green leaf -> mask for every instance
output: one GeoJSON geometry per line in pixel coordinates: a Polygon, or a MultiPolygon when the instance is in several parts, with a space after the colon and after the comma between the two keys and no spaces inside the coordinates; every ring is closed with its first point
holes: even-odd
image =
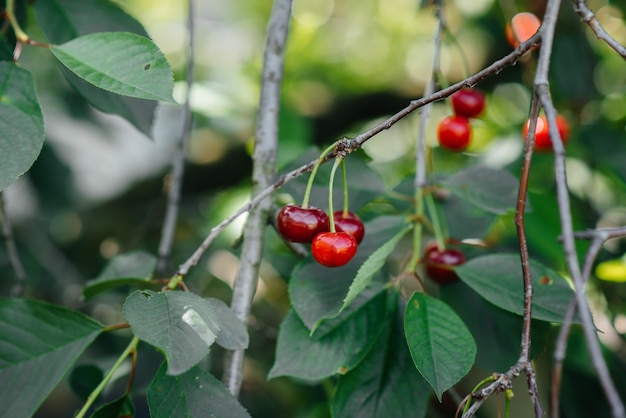
{"type": "Polygon", "coordinates": [[[91,418],[124,418],[133,417],[135,412],[134,404],[130,398],[126,394],[124,396],[99,407],[91,416],[91,418]]]}
{"type": "Polygon", "coordinates": [[[417,292],[413,295],[407,304],[404,319],[406,337],[410,352],[416,367],[434,389],[437,396],[440,401],[443,393],[468,373],[474,363],[477,349],[473,338],[464,323],[448,305],[441,301],[425,294],[417,292]]]}
{"type": "Polygon", "coordinates": [[[118,255],[111,259],[97,278],[88,282],[83,290],[83,297],[88,299],[98,294],[113,288],[126,285],[137,285],[143,288],[148,287],[154,287],[159,288],[160,286],[151,281],[152,276],[157,264],[157,258],[150,254],[142,251],[132,252],[118,255]]]}
{"type": "MultiPolygon", "coordinates": [[[[520,259],[518,254],[495,254],[475,258],[455,269],[461,280],[489,302],[503,309],[518,315],[523,315],[523,282],[520,259]]],[[[562,322],[574,293],[565,280],[552,270],[531,259],[530,267],[534,288],[532,311],[532,318],[552,322],[562,322]]]]}
{"type": "Polygon", "coordinates": [[[318,380],[337,374],[343,374],[355,367],[364,357],[381,332],[388,309],[388,292],[382,291],[376,296],[331,331],[327,332],[321,337],[310,336],[309,330],[292,309],[283,321],[280,327],[276,351],[276,361],[269,373],[268,377],[291,376],[313,381],[318,380]]]}
{"type": "MultiPolygon", "coordinates": [[[[295,268],[289,283],[289,291],[294,310],[310,330],[314,330],[320,324],[322,320],[336,317],[343,304],[348,291],[362,264],[381,246],[406,227],[406,221],[404,217],[396,216],[381,216],[365,224],[366,233],[353,260],[345,266],[336,268],[328,268],[320,265],[311,258],[309,258],[295,268]]],[[[377,286],[382,287],[383,283],[377,286]]]]}
{"type": "Polygon", "coordinates": [[[495,214],[503,214],[516,207],[518,190],[518,181],[512,174],[505,170],[496,170],[484,167],[476,166],[457,172],[452,176],[442,181],[442,184],[448,188],[454,194],[460,198],[488,212],[495,214]]]}
{"type": "Polygon", "coordinates": [[[45,138],[43,115],[36,95],[34,82],[30,72],[17,66],[10,62],[0,62],[0,123],[0,192],[13,183],[30,168],[40,153],[45,138]]]}
{"type": "Polygon", "coordinates": [[[402,329],[402,313],[396,309],[395,315],[387,317],[384,321],[383,330],[375,344],[360,364],[346,375],[339,378],[332,405],[332,413],[334,417],[384,418],[403,418],[407,417],[422,418],[426,414],[431,387],[415,368],[408,350],[402,329]]]}
{"type": "Polygon", "coordinates": [[[153,379],[147,393],[147,398],[151,418],[219,417],[240,418],[250,418],[249,414],[218,380],[201,368],[197,366],[178,376],[169,376],[166,372],[166,367],[164,363],[159,369],[153,379]]]}
{"type": "Polygon", "coordinates": [[[2,406],[2,416],[11,417],[28,417],[33,415],[39,406],[49,394],[88,345],[99,335],[103,326],[80,313],[45,303],[22,299],[6,299],[0,301],[0,377],[0,381],[5,383],[0,393],[0,402],[2,406]]]}
{"type": "Polygon", "coordinates": [[[157,100],[175,103],[172,96],[173,86],[172,71],[167,61],[162,53],[152,41],[142,36],[127,32],[104,32],[81,36],[65,43],[51,48],[52,52],[61,63],[84,80],[102,89],[121,95],[151,100],[157,100]]]}
{"type": "MultiPolygon", "coordinates": [[[[119,5],[108,0],[85,0],[81,1],[67,0],[48,0],[33,3],[39,25],[51,43],[59,44],[63,43],[82,35],[100,32],[113,32],[118,31],[134,33],[148,38],[147,32],[140,23],[121,9],[119,5]]],[[[98,88],[86,82],[61,65],[63,73],[72,87],[82,95],[91,105],[104,112],[118,115],[126,119],[147,136],[151,136],[155,110],[157,103],[152,100],[144,100],[115,94],[98,88]]]]}
{"type": "Polygon", "coordinates": [[[179,375],[187,371],[199,362],[208,354],[210,346],[215,342],[228,349],[242,349],[248,346],[248,335],[245,327],[234,315],[224,303],[216,299],[205,299],[192,293],[179,291],[168,291],[160,293],[148,290],[138,290],[129,295],[123,307],[123,315],[129,323],[134,334],[142,340],[156,347],[164,353],[168,361],[168,374],[179,375]]]}

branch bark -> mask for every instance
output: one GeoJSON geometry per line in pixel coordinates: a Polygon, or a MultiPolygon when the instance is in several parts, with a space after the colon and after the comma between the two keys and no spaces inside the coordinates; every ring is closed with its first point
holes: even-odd
{"type": "MultiPolygon", "coordinates": [[[[276,174],[276,157],[278,146],[278,121],[284,57],[291,12],[292,0],[275,0],[270,17],[264,55],[261,91],[255,139],[252,194],[265,196],[250,213],[245,226],[240,264],[234,286],[231,308],[243,323],[247,324],[251,309],[252,300],[257,287],[258,273],[262,258],[264,235],[272,207],[272,201],[266,191],[271,188],[276,174]]],[[[244,350],[235,350],[227,354],[223,379],[228,389],[234,396],[238,396],[242,383],[244,350]]]]}

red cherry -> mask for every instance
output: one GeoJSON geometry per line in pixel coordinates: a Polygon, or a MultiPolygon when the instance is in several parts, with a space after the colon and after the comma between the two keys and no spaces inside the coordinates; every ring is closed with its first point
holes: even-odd
{"type": "Polygon", "coordinates": [[[465,116],[453,115],[445,118],[439,123],[437,132],[439,145],[451,151],[462,151],[466,149],[470,142],[471,136],[471,127],[469,121],[465,116]]]}
{"type": "Polygon", "coordinates": [[[424,261],[426,272],[432,280],[440,284],[448,284],[459,280],[458,276],[453,269],[454,266],[457,266],[465,263],[466,259],[464,254],[461,250],[453,248],[447,248],[442,251],[438,249],[436,245],[427,245],[424,255],[424,261]]]}
{"type": "Polygon", "coordinates": [[[282,237],[288,241],[303,243],[310,243],[316,235],[329,230],[329,220],[328,216],[323,210],[313,207],[304,208],[292,204],[288,204],[281,209],[277,217],[277,228],[282,237]]]}
{"type": "Polygon", "coordinates": [[[470,118],[479,116],[483,112],[485,105],[485,97],[481,91],[473,89],[466,88],[457,92],[451,96],[451,104],[456,115],[463,116],[470,118]]]}
{"type": "Polygon", "coordinates": [[[345,232],[323,232],[314,237],[311,248],[312,254],[318,263],[328,267],[338,267],[346,264],[355,256],[357,249],[357,242],[353,236],[345,232]]]}
{"type": "MultiPolygon", "coordinates": [[[[544,115],[540,115],[537,121],[535,132],[535,149],[539,151],[550,151],[553,149],[549,134],[549,128],[546,116],[544,115]]],[[[569,139],[570,133],[570,129],[568,121],[562,115],[556,115],[556,122],[558,130],[564,145],[566,144],[569,139]]],[[[522,132],[524,140],[527,137],[530,123],[528,120],[523,126],[522,132]]]]}
{"type": "Polygon", "coordinates": [[[506,26],[506,36],[509,43],[515,48],[521,43],[532,37],[538,30],[541,24],[541,20],[531,12],[522,12],[516,14],[506,26]]]}
{"type": "Polygon", "coordinates": [[[344,211],[335,211],[333,215],[336,229],[339,232],[344,232],[349,234],[353,236],[358,244],[360,244],[364,236],[365,231],[363,223],[359,216],[352,212],[348,212],[344,215],[344,211]]]}

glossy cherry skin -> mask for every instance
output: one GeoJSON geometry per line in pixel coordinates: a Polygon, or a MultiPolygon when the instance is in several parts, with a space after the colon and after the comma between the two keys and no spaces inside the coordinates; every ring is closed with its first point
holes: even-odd
{"type": "Polygon", "coordinates": [[[345,232],[322,232],[314,237],[311,247],[312,255],[318,263],[327,267],[339,267],[345,265],[353,258],[357,251],[357,242],[353,236],[345,232]]]}
{"type": "Polygon", "coordinates": [[[541,20],[535,15],[529,12],[522,12],[516,14],[506,26],[506,36],[509,43],[515,48],[521,43],[532,37],[538,30],[541,24],[541,20]]]}
{"type": "Polygon", "coordinates": [[[452,151],[462,151],[466,149],[470,142],[471,138],[471,126],[468,119],[465,116],[453,115],[442,119],[438,126],[437,135],[440,146],[452,151]]]}
{"type": "MultiPolygon", "coordinates": [[[[546,116],[541,114],[537,120],[535,132],[535,150],[542,151],[550,151],[553,149],[549,134],[549,128],[546,116]]],[[[568,121],[562,115],[556,115],[556,122],[559,133],[564,145],[568,142],[570,134],[570,129],[568,121]]],[[[530,121],[527,121],[524,125],[522,130],[523,138],[526,139],[528,133],[530,121]]]]}
{"type": "Polygon", "coordinates": [[[439,250],[436,245],[428,245],[424,254],[424,263],[426,272],[432,280],[440,284],[446,284],[459,281],[459,277],[452,268],[454,267],[465,263],[466,259],[464,254],[461,250],[453,248],[447,248],[442,251],[439,250]]]}
{"type": "Polygon", "coordinates": [[[451,97],[451,102],[455,115],[464,116],[468,118],[478,117],[483,111],[485,107],[485,96],[478,90],[466,88],[454,93],[451,97]]]}
{"type": "Polygon", "coordinates": [[[344,217],[344,211],[336,211],[333,213],[335,225],[337,232],[345,232],[353,236],[358,244],[360,244],[364,236],[365,230],[363,223],[359,216],[352,212],[347,212],[344,217]]]}
{"type": "Polygon", "coordinates": [[[328,216],[323,210],[313,207],[303,208],[300,206],[289,204],[281,209],[277,217],[277,228],[282,237],[288,241],[302,243],[311,243],[316,235],[329,230],[329,220],[328,216]]]}

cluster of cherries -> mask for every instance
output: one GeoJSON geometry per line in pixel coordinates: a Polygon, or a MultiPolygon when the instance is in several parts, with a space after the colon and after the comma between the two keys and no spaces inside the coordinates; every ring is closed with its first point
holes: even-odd
{"type": "Polygon", "coordinates": [[[485,96],[478,90],[469,88],[465,88],[451,95],[451,102],[454,114],[441,120],[438,126],[437,135],[439,145],[451,151],[459,152],[465,150],[468,146],[471,140],[472,130],[469,119],[479,117],[482,113],[485,106],[485,96]]]}
{"type": "Polygon", "coordinates": [[[353,212],[343,210],[333,212],[332,227],[330,217],[321,209],[314,207],[305,207],[292,204],[288,204],[279,211],[277,218],[277,228],[282,237],[288,241],[300,243],[310,243],[312,255],[319,264],[329,267],[338,267],[347,264],[356,254],[358,245],[363,239],[365,230],[362,220],[353,212]]]}

